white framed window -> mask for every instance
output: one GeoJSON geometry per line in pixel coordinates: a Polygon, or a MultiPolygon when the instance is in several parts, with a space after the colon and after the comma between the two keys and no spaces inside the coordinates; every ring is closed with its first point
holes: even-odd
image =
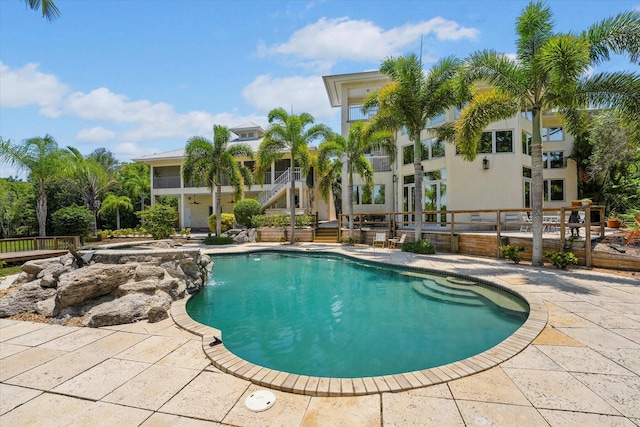
{"type": "Polygon", "coordinates": [[[478,153],[484,153],[488,154],[495,153],[500,153],[513,152],[513,131],[509,130],[502,131],[497,131],[483,132],[478,149],[478,153]]]}
{"type": "Polygon", "coordinates": [[[523,154],[531,156],[531,151],[532,135],[528,133],[523,131],[522,134],[522,150],[523,154]]]}
{"type": "Polygon", "coordinates": [[[564,201],[564,179],[548,179],[544,181],[544,201],[564,201]]]}
{"type": "Polygon", "coordinates": [[[550,152],[543,152],[543,167],[546,169],[558,169],[565,168],[564,151],[552,151],[550,152]]]}
{"type": "Polygon", "coordinates": [[[563,127],[542,127],[542,142],[549,141],[564,141],[564,131],[563,127]]]}
{"type": "Polygon", "coordinates": [[[372,193],[366,190],[365,186],[353,186],[353,201],[354,205],[360,205],[385,204],[385,193],[386,189],[384,184],[378,184],[380,185],[375,185],[372,193]]]}

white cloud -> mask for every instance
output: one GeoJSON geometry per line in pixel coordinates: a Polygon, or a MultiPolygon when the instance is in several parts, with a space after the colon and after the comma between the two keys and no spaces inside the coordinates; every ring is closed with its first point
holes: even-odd
{"type": "Polygon", "coordinates": [[[293,108],[294,113],[306,112],[312,115],[317,120],[321,119],[326,120],[334,117],[339,111],[330,107],[321,76],[274,78],[268,75],[260,75],[244,89],[242,94],[245,101],[258,110],[266,113],[273,108],[281,107],[288,111],[293,108]]]}
{"type": "Polygon", "coordinates": [[[477,29],[466,27],[462,27],[456,22],[437,17],[414,24],[408,24],[385,31],[380,27],[369,21],[353,20],[345,17],[331,19],[323,18],[295,32],[286,43],[269,46],[259,42],[257,49],[259,55],[288,55],[298,58],[303,61],[313,61],[323,64],[324,70],[339,60],[368,61],[377,61],[389,55],[397,54],[399,50],[417,41],[422,35],[433,36],[438,40],[447,40],[476,39],[479,33],[477,29]]]}
{"type": "Polygon", "coordinates": [[[80,130],[75,137],[80,140],[96,142],[110,140],[114,139],[116,133],[101,126],[96,127],[88,128],[80,130]]]}
{"type": "Polygon", "coordinates": [[[0,107],[5,108],[16,108],[34,105],[40,106],[43,114],[54,117],[56,116],[56,107],[69,90],[67,86],[59,82],[56,76],[49,74],[45,74],[38,71],[39,64],[31,63],[27,64],[21,68],[13,69],[5,65],[0,60],[0,107]]]}

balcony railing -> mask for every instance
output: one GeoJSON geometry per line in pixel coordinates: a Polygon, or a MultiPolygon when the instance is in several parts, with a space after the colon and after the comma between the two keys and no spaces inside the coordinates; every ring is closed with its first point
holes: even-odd
{"type": "Polygon", "coordinates": [[[353,105],[349,107],[349,121],[368,120],[372,118],[377,112],[378,108],[376,107],[369,108],[366,112],[362,111],[362,105],[353,105]]]}
{"type": "Polygon", "coordinates": [[[180,176],[163,176],[159,177],[153,177],[153,189],[180,188],[180,176]]]}
{"type": "Polygon", "coordinates": [[[366,156],[372,166],[374,172],[382,172],[391,170],[391,165],[388,156],[366,156]]]}

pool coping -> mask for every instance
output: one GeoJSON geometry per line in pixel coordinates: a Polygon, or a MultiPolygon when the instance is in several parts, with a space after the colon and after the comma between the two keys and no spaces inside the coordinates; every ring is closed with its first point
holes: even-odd
{"type": "MultiPolygon", "coordinates": [[[[463,278],[469,278],[486,285],[498,288],[524,299],[529,306],[529,316],[522,326],[506,339],[488,350],[468,358],[441,366],[398,374],[358,378],[334,378],[307,376],[279,371],[253,364],[233,354],[224,346],[224,342],[216,343],[216,338],[221,338],[221,330],[198,323],[189,316],[186,310],[186,304],[191,297],[172,302],[171,315],[177,326],[202,337],[203,350],[214,366],[222,371],[264,387],[296,394],[333,397],[348,396],[356,396],[389,392],[399,392],[439,384],[475,374],[496,366],[518,354],[534,341],[547,324],[548,312],[543,300],[533,293],[519,292],[505,285],[495,283],[479,277],[446,272],[447,275],[463,278]]],[[[325,251],[321,254],[331,254],[396,268],[403,266],[395,264],[372,260],[336,251],[325,251]]],[[[435,271],[427,268],[404,266],[407,270],[430,273],[435,271]]],[[[272,249],[251,249],[237,253],[243,253],[273,251],[272,249]]],[[[303,251],[308,254],[314,251],[303,251]]]]}

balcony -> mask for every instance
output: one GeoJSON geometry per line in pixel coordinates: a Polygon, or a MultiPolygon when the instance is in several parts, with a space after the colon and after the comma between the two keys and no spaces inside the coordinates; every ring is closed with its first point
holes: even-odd
{"type": "Polygon", "coordinates": [[[349,107],[349,122],[363,120],[368,120],[372,118],[377,113],[378,109],[377,107],[370,108],[365,112],[362,111],[362,105],[353,105],[349,107]]]}
{"type": "Polygon", "coordinates": [[[180,176],[160,176],[153,178],[153,189],[157,189],[180,188],[180,176]]]}

